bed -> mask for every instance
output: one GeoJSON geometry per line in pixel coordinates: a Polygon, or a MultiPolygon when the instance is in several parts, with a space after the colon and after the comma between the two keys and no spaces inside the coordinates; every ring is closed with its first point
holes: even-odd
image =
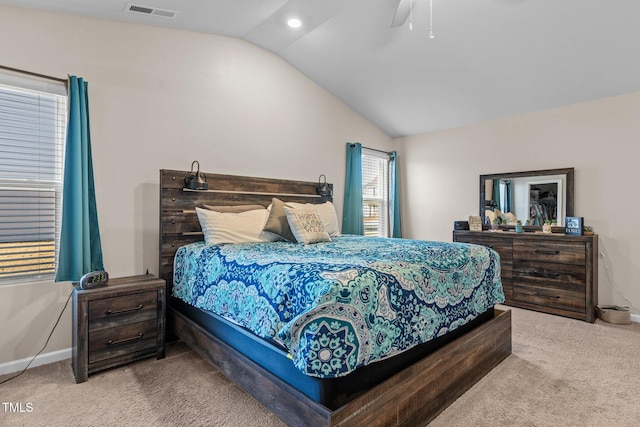
{"type": "MultiPolygon", "coordinates": [[[[362,339],[333,346],[352,357],[333,363],[320,363],[321,344],[338,338],[321,335],[316,340],[307,332],[320,330],[318,317],[327,319],[326,304],[314,308],[305,302],[293,304],[289,318],[266,305],[251,309],[262,314],[253,333],[242,321],[247,314],[242,309],[244,302],[231,311],[228,304],[220,304],[221,297],[210,299],[203,278],[187,280],[185,271],[199,263],[198,257],[204,253],[221,255],[223,259],[232,259],[233,265],[257,263],[252,266],[252,277],[267,277],[278,262],[301,260],[300,266],[309,264],[301,253],[303,245],[278,242],[256,245],[261,252],[247,252],[247,244],[239,249],[232,245],[206,246],[194,208],[206,205],[229,205],[252,204],[268,206],[274,197],[290,202],[322,204],[329,199],[316,195],[316,183],[285,180],[206,174],[210,191],[193,191],[182,189],[186,171],[160,170],[160,275],[166,280],[170,299],[167,322],[170,332],[215,364],[231,379],[289,425],[422,425],[426,424],[508,355],[511,351],[511,312],[494,309],[496,278],[488,291],[468,288],[466,292],[472,301],[474,313],[470,314],[455,304],[457,314],[446,324],[439,322],[432,339],[421,339],[429,325],[407,324],[406,330],[419,329],[418,333],[394,340],[380,339],[363,329],[364,323],[353,320],[337,326],[332,332],[345,331],[362,339]],[[268,260],[267,253],[275,250],[275,260],[268,260]],[[372,351],[360,351],[359,347],[365,347],[372,351]],[[315,358],[305,359],[312,352],[315,358]]],[[[373,269],[365,256],[361,261],[356,252],[340,258],[340,252],[363,244],[354,236],[340,236],[331,242],[308,246],[321,253],[325,263],[320,269],[299,274],[315,284],[323,280],[308,279],[315,273],[339,282],[345,269],[364,268],[362,275],[386,269],[378,264],[373,269]]],[[[385,286],[410,287],[405,280],[392,280],[403,273],[385,272],[385,286]]],[[[338,286],[331,302],[348,311],[347,294],[339,293],[346,288],[338,286]]],[[[406,322],[426,317],[408,313],[378,312],[381,317],[405,317],[406,322]]],[[[222,277],[216,272],[208,285],[238,283],[231,277],[222,277]]],[[[432,244],[431,250],[436,252],[463,249],[446,244],[432,244]]],[[[327,297],[331,292],[312,290],[311,295],[296,298],[327,297]]],[[[455,282],[464,289],[466,279],[456,270],[455,282]]],[[[235,287],[231,292],[240,295],[251,294],[248,289],[235,287]]],[[[493,275],[500,270],[494,258],[490,270],[493,275]]],[[[490,274],[476,266],[474,275],[490,274]]],[[[432,272],[448,270],[440,265],[434,265],[432,272]]],[[[212,275],[210,265],[201,267],[212,275]]],[[[406,246],[412,241],[398,241],[406,246]]],[[[442,307],[453,306],[442,301],[442,307]]],[[[384,244],[378,241],[378,251],[384,244]]],[[[404,295],[405,289],[396,294],[404,295]]]]}

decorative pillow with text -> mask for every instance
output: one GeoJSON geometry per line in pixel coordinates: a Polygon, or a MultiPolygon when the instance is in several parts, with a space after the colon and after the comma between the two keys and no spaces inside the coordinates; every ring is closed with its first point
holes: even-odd
{"type": "Polygon", "coordinates": [[[322,242],[328,242],[332,240],[326,231],[323,223],[320,217],[315,211],[304,209],[295,209],[285,206],[284,209],[290,228],[298,243],[307,244],[322,242]]]}
{"type": "Polygon", "coordinates": [[[306,203],[306,204],[291,202],[287,202],[286,206],[298,209],[305,209],[314,211],[318,214],[322,221],[326,230],[330,237],[336,237],[340,235],[339,225],[335,208],[332,202],[327,202],[320,204],[316,204],[306,203]]]}

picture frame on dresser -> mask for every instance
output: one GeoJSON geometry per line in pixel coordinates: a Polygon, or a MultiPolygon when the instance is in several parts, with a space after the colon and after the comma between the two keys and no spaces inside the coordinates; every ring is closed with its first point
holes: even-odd
{"type": "Polygon", "coordinates": [[[568,235],[580,236],[583,235],[583,226],[584,221],[583,217],[567,217],[565,223],[565,234],[568,235]]]}
{"type": "Polygon", "coordinates": [[[482,231],[482,218],[479,216],[469,216],[469,230],[474,231],[482,231]]]}

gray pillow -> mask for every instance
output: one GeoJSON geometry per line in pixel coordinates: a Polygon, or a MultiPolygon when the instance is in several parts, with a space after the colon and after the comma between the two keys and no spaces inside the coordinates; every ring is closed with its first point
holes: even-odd
{"type": "Polygon", "coordinates": [[[263,231],[269,232],[277,235],[290,242],[297,242],[297,241],[290,228],[285,211],[284,210],[285,203],[279,199],[273,197],[272,202],[271,211],[264,228],[263,231]]]}

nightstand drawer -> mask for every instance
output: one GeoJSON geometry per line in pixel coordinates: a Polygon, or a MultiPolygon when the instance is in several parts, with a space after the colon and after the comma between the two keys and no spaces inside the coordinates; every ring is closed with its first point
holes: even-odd
{"type": "Polygon", "coordinates": [[[129,324],[123,326],[96,331],[89,333],[88,352],[88,360],[89,364],[130,353],[136,352],[147,348],[156,350],[157,344],[158,323],[155,319],[147,321],[129,324]]]}
{"type": "Polygon", "coordinates": [[[110,328],[121,325],[155,319],[158,311],[158,298],[156,290],[151,292],[137,293],[132,294],[125,297],[114,297],[90,301],[88,310],[89,324],[89,331],[93,331],[106,328],[110,328]]]}

